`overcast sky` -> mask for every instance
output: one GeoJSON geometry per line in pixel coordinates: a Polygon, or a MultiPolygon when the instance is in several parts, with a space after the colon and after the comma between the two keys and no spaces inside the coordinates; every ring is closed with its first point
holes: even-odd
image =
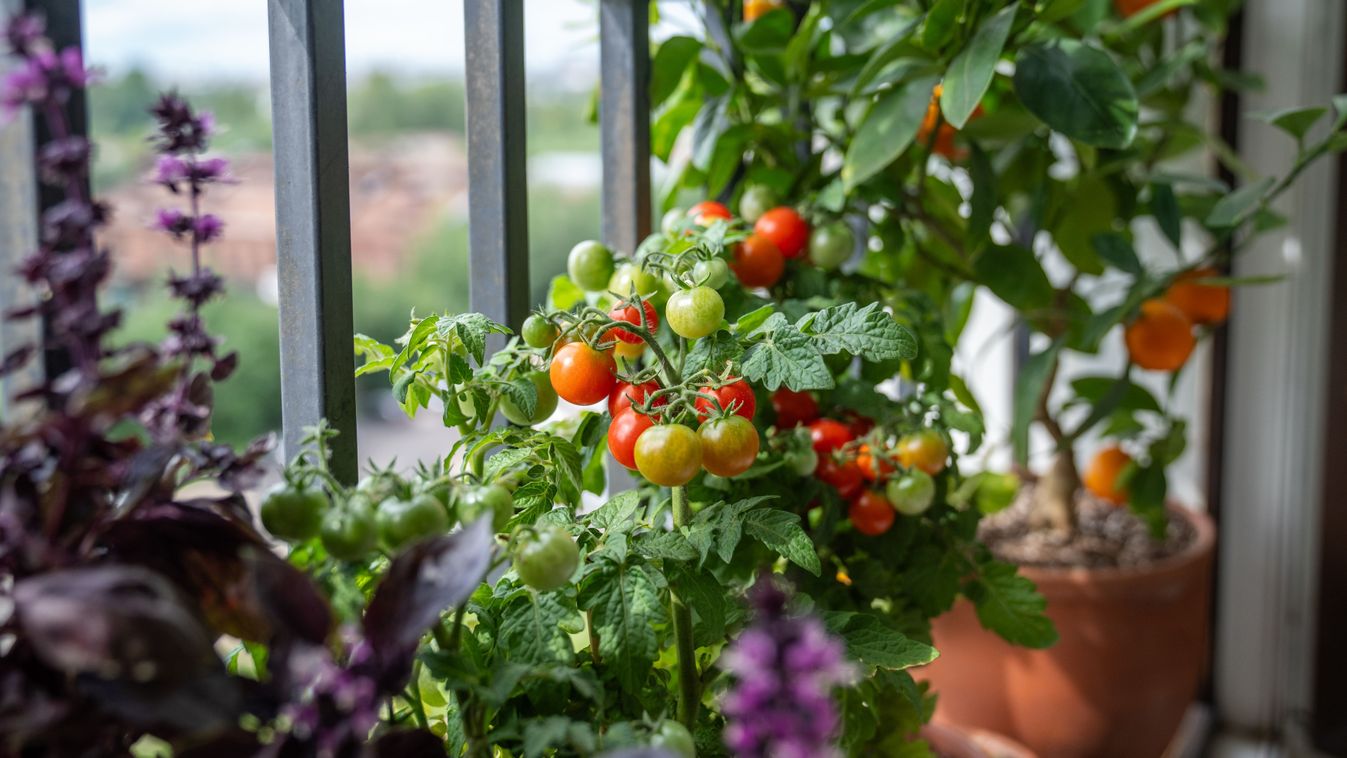
{"type": "MultiPolygon", "coordinates": [[[[167,79],[186,81],[214,78],[264,80],[267,70],[266,0],[86,0],[86,41],[89,59],[114,74],[138,64],[167,79]]],[[[376,68],[416,73],[461,72],[463,64],[463,0],[346,0],[347,61],[351,73],[360,74],[376,68]]],[[[528,70],[553,77],[578,88],[591,85],[596,74],[598,62],[596,0],[526,0],[526,45],[528,70]]]]}

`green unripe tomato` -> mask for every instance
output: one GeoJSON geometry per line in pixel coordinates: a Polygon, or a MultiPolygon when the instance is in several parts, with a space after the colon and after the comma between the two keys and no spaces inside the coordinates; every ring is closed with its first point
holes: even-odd
{"type": "Polygon", "coordinates": [[[576,285],[587,291],[603,291],[608,285],[614,270],[613,253],[600,242],[589,240],[578,243],[573,247],[568,256],[567,269],[569,276],[576,285]]]}
{"type": "Polygon", "coordinates": [[[323,520],[320,536],[324,548],[329,555],[339,560],[351,562],[360,560],[368,556],[376,546],[378,534],[374,514],[366,502],[356,496],[349,500],[346,507],[329,510],[323,520]]]}
{"type": "Polygon", "coordinates": [[[541,526],[530,532],[525,532],[515,539],[513,560],[515,569],[523,583],[541,592],[549,592],[567,585],[579,565],[579,549],[570,534],[561,526],[541,526]]]}
{"type": "Polygon", "coordinates": [[[739,215],[750,224],[756,222],[764,213],[780,204],[779,199],[774,191],[765,185],[753,185],[746,188],[740,197],[738,205],[739,215]]]}
{"type": "Polygon", "coordinates": [[[558,404],[558,397],[547,373],[539,371],[532,371],[525,377],[535,387],[537,398],[533,415],[526,414],[508,395],[502,395],[500,402],[500,411],[510,422],[523,426],[530,426],[546,420],[555,412],[558,404]]]}
{"type": "Polygon", "coordinates": [[[465,524],[473,523],[489,512],[492,516],[493,529],[498,532],[504,530],[514,512],[513,497],[508,489],[498,484],[469,487],[461,496],[459,505],[461,521],[465,524]]]}
{"type": "Polygon", "coordinates": [[[527,317],[521,328],[521,336],[526,345],[533,348],[545,348],[550,347],[559,335],[559,331],[557,327],[549,322],[542,316],[535,313],[527,317]]]}
{"type": "Polygon", "coordinates": [[[406,496],[410,491],[406,483],[397,475],[390,471],[381,471],[362,480],[357,484],[357,491],[366,497],[372,506],[390,498],[406,496]]]}
{"type": "Polygon", "coordinates": [[[671,236],[676,233],[679,222],[683,220],[686,215],[686,210],[679,208],[672,208],[663,215],[660,224],[661,231],[665,234],[671,236]]]}
{"type": "Polygon", "coordinates": [[[376,519],[381,540],[389,549],[397,549],[416,540],[445,533],[451,528],[451,522],[445,505],[431,495],[422,494],[406,500],[398,499],[389,500],[380,504],[376,519]]]}
{"type": "Polygon", "coordinates": [[[697,339],[710,335],[718,329],[724,317],[725,309],[724,303],[719,293],[709,287],[700,286],[677,292],[671,296],[666,307],[666,320],[671,330],[676,334],[687,339],[697,339]]]}
{"type": "Polygon", "coordinates": [[[730,273],[729,265],[722,259],[717,258],[709,260],[698,261],[692,271],[693,280],[696,284],[718,290],[728,281],[730,273]]]}
{"type": "Polygon", "coordinates": [[[637,264],[628,262],[618,266],[613,273],[608,284],[608,291],[615,293],[619,296],[625,298],[631,294],[633,286],[642,298],[650,298],[658,294],[661,289],[661,282],[659,277],[643,269],[637,264]]]}
{"type": "Polygon", "coordinates": [[[899,513],[910,516],[919,515],[928,509],[932,503],[935,495],[935,483],[930,475],[918,469],[911,469],[901,476],[891,479],[886,486],[886,495],[888,500],[899,513]]]}
{"type": "Polygon", "coordinates": [[[799,476],[808,476],[813,474],[819,463],[818,454],[810,447],[788,451],[785,456],[787,467],[799,476]]]}
{"type": "Polygon", "coordinates": [[[319,490],[292,486],[284,481],[271,489],[259,507],[262,524],[271,535],[290,542],[299,542],[316,536],[320,529],[324,513],[328,507],[327,497],[319,490]]]}
{"type": "Polygon", "coordinates": [[[696,758],[695,741],[690,731],[681,723],[674,720],[667,719],[662,721],[652,736],[651,747],[661,748],[681,758],[696,758]]]}
{"type": "Polygon", "coordinates": [[[812,231],[809,242],[809,259],[816,266],[825,270],[834,270],[851,257],[855,247],[855,237],[849,226],[841,221],[835,221],[817,227],[812,231]]]}

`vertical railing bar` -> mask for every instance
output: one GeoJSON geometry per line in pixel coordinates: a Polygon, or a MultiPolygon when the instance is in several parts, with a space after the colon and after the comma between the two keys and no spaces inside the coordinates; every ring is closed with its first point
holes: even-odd
{"type": "MultiPolygon", "coordinates": [[[[524,6],[522,0],[471,0],[465,3],[465,60],[469,194],[469,264],[471,309],[518,330],[529,310],[525,104],[524,89],[524,6]]],[[[498,338],[492,341],[493,350],[502,343],[498,338]]]]}
{"type": "MultiPolygon", "coordinates": [[[[33,114],[24,113],[9,124],[0,124],[0,311],[7,311],[27,303],[30,295],[14,272],[20,261],[35,251],[38,243],[41,216],[44,211],[62,200],[61,189],[40,183],[36,151],[49,138],[44,123],[33,114]]],[[[79,0],[0,0],[0,19],[21,11],[35,12],[45,21],[46,33],[58,50],[73,47],[82,48],[81,4],[79,0]]],[[[43,375],[54,376],[63,372],[69,365],[65,354],[48,343],[42,351],[42,360],[33,362],[23,371],[0,380],[0,412],[8,415],[13,408],[13,395],[37,383],[43,375]]],[[[45,326],[32,322],[17,323],[6,321],[0,324],[0,355],[24,345],[44,343],[45,326]]],[[[71,132],[76,135],[88,135],[87,100],[83,91],[77,90],[65,105],[65,115],[71,132]]],[[[0,61],[0,73],[9,62],[0,61]]]]}
{"type": "Polygon", "coordinates": [[[324,419],[340,433],[332,445],[333,472],[344,481],[354,481],[358,469],[354,372],[348,154],[343,2],[339,0],[268,0],[276,189],[278,274],[284,439],[287,459],[297,454],[304,429],[324,419]]]}
{"type": "MultiPolygon", "coordinates": [[[[600,0],[600,120],[603,175],[602,200],[602,239],[609,247],[631,254],[651,230],[650,142],[648,86],[650,64],[648,3],[644,0],[600,0]]],[[[635,483],[629,472],[615,461],[609,461],[609,492],[630,489],[635,483]]]]}

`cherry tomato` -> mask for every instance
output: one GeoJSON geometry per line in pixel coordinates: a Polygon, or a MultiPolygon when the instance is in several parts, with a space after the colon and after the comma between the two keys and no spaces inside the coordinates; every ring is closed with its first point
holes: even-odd
{"type": "Polygon", "coordinates": [[[521,328],[521,336],[526,345],[533,348],[545,348],[550,347],[559,335],[559,331],[557,327],[549,322],[541,315],[535,313],[527,317],[521,328]]]}
{"type": "Polygon", "coordinates": [[[490,513],[492,517],[493,529],[498,532],[504,530],[514,513],[514,503],[512,493],[500,484],[470,486],[461,496],[459,505],[462,523],[469,524],[490,513]]]}
{"type": "Polygon", "coordinates": [[[768,211],[758,218],[754,225],[755,234],[765,237],[774,243],[784,258],[789,259],[800,257],[804,252],[809,242],[810,232],[809,225],[794,209],[787,206],[779,206],[768,211]]]}
{"type": "Polygon", "coordinates": [[[834,487],[844,499],[854,496],[863,487],[863,475],[854,460],[839,461],[831,456],[820,456],[818,467],[815,472],[815,476],[821,481],[834,487]]]}
{"type": "Polygon", "coordinates": [[[329,503],[324,493],[319,490],[295,486],[282,482],[271,489],[260,505],[261,523],[272,536],[291,542],[304,541],[319,534],[324,512],[328,509],[329,503]]]}
{"type": "Polygon", "coordinates": [[[698,285],[708,287],[719,290],[728,280],[730,272],[728,264],[721,258],[698,261],[694,266],[692,272],[693,281],[698,285]]]}
{"type": "Polygon", "coordinates": [[[702,424],[697,432],[702,448],[702,463],[706,470],[718,476],[727,477],[737,476],[750,468],[758,455],[760,444],[759,434],[751,421],[741,416],[732,416],[721,419],[714,419],[702,424]]]}
{"type": "Polygon", "coordinates": [[[677,231],[679,226],[687,216],[686,212],[679,208],[672,208],[663,215],[661,219],[660,226],[661,231],[666,235],[673,236],[677,231]]]}
{"type": "Polygon", "coordinates": [[[422,494],[406,500],[400,499],[386,500],[379,505],[376,519],[381,540],[390,549],[397,549],[416,540],[449,532],[451,522],[445,505],[429,494],[422,494]]]}
{"type": "Polygon", "coordinates": [[[651,298],[661,293],[662,287],[659,277],[642,269],[640,265],[632,262],[628,262],[617,266],[608,283],[608,291],[624,298],[629,298],[633,292],[644,298],[651,298]]]}
{"type": "Polygon", "coordinates": [[[701,442],[696,432],[685,426],[673,424],[654,425],[642,433],[636,441],[634,457],[638,469],[645,478],[655,484],[670,487],[684,485],[694,477],[701,468],[702,458],[701,442]]]}
{"type": "MultiPolygon", "coordinates": [[[[635,403],[642,402],[651,394],[659,390],[661,386],[654,379],[640,384],[635,385],[625,382],[619,382],[609,396],[608,405],[609,414],[614,419],[624,410],[631,407],[635,403]]],[[[668,401],[661,399],[656,401],[656,406],[663,405],[668,401]]]]}
{"type": "Polygon", "coordinates": [[[607,434],[608,449],[613,458],[628,469],[636,469],[635,446],[641,434],[654,425],[654,421],[650,416],[642,415],[629,406],[612,417],[607,434]]]}
{"type": "Polygon", "coordinates": [[[667,719],[661,722],[651,739],[651,747],[660,748],[678,758],[696,758],[696,751],[694,738],[688,728],[678,721],[667,719]]]}
{"type": "Polygon", "coordinates": [[[374,514],[365,499],[353,497],[344,508],[330,509],[324,517],[320,532],[322,545],[328,554],[341,561],[356,561],[365,558],[376,546],[378,534],[374,514]]]}
{"type": "Polygon", "coordinates": [[[789,451],[784,457],[787,466],[799,476],[806,476],[814,473],[819,466],[819,455],[811,448],[804,448],[789,451]]]}
{"type": "Polygon", "coordinates": [[[824,419],[815,420],[809,426],[812,448],[821,455],[826,455],[848,443],[854,439],[854,435],[846,425],[833,419],[824,419]]]}
{"type": "Polygon", "coordinates": [[[913,516],[923,513],[932,504],[935,494],[935,484],[932,477],[919,469],[913,469],[903,475],[888,482],[885,493],[889,501],[896,510],[904,515],[913,516]]]}
{"type": "Polygon", "coordinates": [[[580,242],[573,247],[568,256],[567,267],[568,275],[577,286],[586,291],[603,291],[607,286],[614,271],[613,253],[600,242],[589,240],[580,242]]]}
{"type": "Polygon", "coordinates": [[[812,231],[809,241],[809,260],[816,266],[825,270],[834,270],[850,258],[855,248],[855,237],[849,226],[840,220],[820,226],[812,231]]]}
{"type": "Polygon", "coordinates": [[[634,363],[644,352],[646,348],[646,344],[644,341],[634,344],[621,341],[617,341],[614,345],[612,351],[615,358],[619,358],[629,363],[634,363]]]}
{"type": "Polygon", "coordinates": [[[688,217],[692,218],[699,226],[708,227],[717,219],[729,220],[733,218],[731,211],[724,205],[718,202],[709,200],[700,202],[690,208],[687,213],[688,217]]]}
{"type": "Polygon", "coordinates": [[[898,456],[900,464],[907,469],[917,469],[933,476],[944,469],[949,452],[948,446],[942,437],[936,432],[928,429],[914,434],[908,435],[898,441],[898,456]]]}
{"type": "MultiPolygon", "coordinates": [[[[756,410],[756,398],[751,386],[744,379],[737,379],[716,389],[705,387],[699,388],[699,394],[713,396],[719,403],[721,409],[729,411],[733,405],[733,411],[736,415],[752,420],[756,410]]],[[[699,421],[704,422],[715,410],[715,403],[705,397],[698,397],[695,401],[695,408],[698,414],[699,421]]]]}
{"type": "Polygon", "coordinates": [[[774,392],[771,398],[771,403],[777,418],[776,424],[777,428],[787,428],[810,423],[818,417],[818,404],[810,393],[793,391],[782,386],[774,392]]]}
{"type": "Polygon", "coordinates": [[[859,447],[856,459],[864,477],[869,481],[874,482],[884,481],[894,473],[895,467],[888,457],[882,454],[872,456],[872,450],[868,444],[863,444],[859,447]]]}
{"type": "Polygon", "coordinates": [[[870,418],[851,411],[846,411],[843,416],[843,420],[851,430],[856,437],[860,437],[870,432],[875,427],[875,422],[870,418]]]}
{"type": "Polygon", "coordinates": [[[848,511],[848,515],[857,531],[868,536],[876,536],[887,532],[892,526],[896,518],[894,509],[883,495],[873,490],[865,490],[852,501],[848,511]]]}
{"type": "Polygon", "coordinates": [[[538,527],[520,534],[514,541],[512,558],[515,570],[524,584],[541,592],[549,592],[567,585],[579,565],[579,550],[573,538],[564,528],[555,525],[538,527]]]}
{"type": "Polygon", "coordinates": [[[687,339],[698,339],[713,333],[718,330],[723,319],[725,310],[724,303],[719,293],[708,287],[700,286],[680,291],[671,296],[666,307],[666,315],[670,329],[676,334],[687,339]]]}
{"type": "Polygon", "coordinates": [[[779,203],[776,193],[770,188],[764,185],[752,185],[745,189],[739,200],[738,207],[740,216],[749,223],[754,223],[764,214],[779,203]]]}
{"type": "Polygon", "coordinates": [[[549,371],[552,386],[560,397],[576,405],[590,405],[605,399],[616,385],[616,366],[612,355],[597,350],[582,342],[574,342],[561,347],[554,356],[549,371]]]}
{"type": "MultiPolygon", "coordinates": [[[[640,326],[642,322],[641,312],[633,305],[614,308],[608,315],[610,319],[640,326]]],[[[640,303],[644,312],[646,327],[652,334],[659,328],[659,318],[654,307],[647,299],[640,303]]],[[[634,344],[644,342],[641,336],[629,330],[620,328],[613,328],[607,334],[608,338],[634,344]]]]}
{"type": "Polygon", "coordinates": [[[530,371],[524,377],[534,386],[537,397],[533,414],[527,414],[507,395],[503,395],[500,400],[500,411],[512,423],[523,426],[532,426],[550,418],[557,408],[558,396],[545,373],[540,371],[530,371]]]}
{"type": "Polygon", "coordinates": [[[745,287],[770,287],[777,283],[784,271],[784,256],[773,241],[759,234],[753,234],[734,248],[734,260],[728,264],[730,268],[745,287]]]}

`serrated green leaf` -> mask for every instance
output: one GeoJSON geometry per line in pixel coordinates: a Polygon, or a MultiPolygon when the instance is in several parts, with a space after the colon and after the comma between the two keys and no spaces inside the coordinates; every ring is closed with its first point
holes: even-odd
{"type": "Polygon", "coordinates": [[[915,138],[926,112],[938,77],[934,76],[921,76],[883,93],[862,122],[845,155],[841,175],[848,192],[884,169],[908,148],[915,138]]]}
{"type": "Polygon", "coordinates": [[[479,313],[470,312],[459,314],[445,314],[435,319],[434,326],[437,337],[441,340],[447,339],[451,333],[457,335],[466,350],[480,366],[484,364],[486,343],[487,336],[492,333],[511,334],[509,329],[479,313]]]}
{"type": "Polygon", "coordinates": [[[550,309],[555,310],[567,311],[585,300],[585,292],[566,275],[562,274],[554,277],[551,281],[547,298],[550,309]]]}
{"type": "Polygon", "coordinates": [[[533,664],[568,663],[574,660],[575,653],[570,637],[562,628],[563,624],[573,617],[578,617],[577,611],[564,593],[542,593],[528,592],[522,593],[507,605],[502,613],[497,642],[509,660],[533,664]]]}
{"type": "Polygon", "coordinates": [[[850,657],[858,661],[865,667],[867,676],[879,669],[896,671],[927,664],[935,660],[939,655],[935,648],[927,644],[910,638],[893,628],[883,618],[871,613],[861,613],[849,614],[839,626],[828,612],[823,615],[830,628],[843,637],[850,657]]]}
{"type": "Polygon", "coordinates": [[[944,77],[940,104],[943,117],[957,129],[961,129],[975,110],[991,83],[995,72],[995,66],[1001,55],[1014,23],[1017,6],[1013,4],[996,14],[983,19],[970,41],[952,61],[944,77]]]}
{"type": "Polygon", "coordinates": [[[744,348],[735,336],[724,330],[720,330],[694,342],[692,349],[688,353],[684,371],[689,374],[705,369],[717,374],[721,373],[726,365],[738,359],[744,353],[744,348]]]}
{"type": "Polygon", "coordinates": [[[687,565],[679,565],[674,568],[671,577],[675,590],[694,611],[694,632],[698,646],[707,646],[723,642],[725,638],[727,596],[724,587],[715,576],[687,565]]]}
{"type": "Polygon", "coordinates": [[[698,559],[698,551],[690,544],[685,536],[676,532],[651,532],[637,536],[634,543],[637,552],[649,559],[661,559],[677,561],[692,561],[698,559]]]}
{"type": "Polygon", "coordinates": [[[519,409],[522,414],[527,417],[532,417],[536,409],[538,398],[536,386],[526,378],[518,378],[504,385],[502,389],[505,396],[509,398],[519,409]]]}
{"type": "Polygon", "coordinates": [[[591,527],[603,531],[630,531],[634,525],[636,515],[641,505],[641,496],[638,490],[628,490],[615,495],[606,503],[591,513],[588,517],[588,522],[591,527]]]}
{"type": "Polygon", "coordinates": [[[964,587],[964,593],[975,605],[977,615],[982,626],[1014,644],[1032,648],[1046,648],[1057,642],[1058,636],[1054,624],[1045,614],[1046,601],[1030,580],[1018,574],[1013,565],[994,560],[980,565],[977,577],[964,587]]]}
{"type": "Polygon", "coordinates": [[[744,514],[775,498],[775,496],[757,496],[729,503],[718,502],[704,508],[694,518],[692,525],[686,535],[689,541],[704,556],[705,535],[709,532],[714,538],[714,548],[722,561],[729,563],[742,537],[744,514]]]}
{"type": "Polygon", "coordinates": [[[813,542],[801,527],[799,515],[778,509],[764,508],[751,511],[744,517],[744,526],[748,534],[796,565],[818,577],[821,572],[821,565],[813,542]]]}
{"type": "Polygon", "coordinates": [[[1026,108],[1051,128],[1069,137],[1098,147],[1125,148],[1131,143],[1137,132],[1139,102],[1130,80],[1108,53],[1083,42],[1070,38],[1029,45],[1021,49],[1017,58],[1014,82],[1016,92],[1026,108]]]}
{"type": "Polygon", "coordinates": [[[605,562],[604,567],[587,575],[582,581],[578,596],[579,608],[592,613],[592,623],[599,637],[600,654],[606,667],[615,673],[623,688],[632,693],[639,693],[652,665],[660,651],[655,629],[667,621],[657,582],[645,564],[616,564],[605,562]]]}
{"type": "Polygon", "coordinates": [[[790,324],[782,313],[774,313],[758,332],[766,335],[748,348],[741,365],[742,374],[751,381],[762,384],[767,390],[774,390],[784,385],[795,391],[827,389],[833,386],[831,373],[811,338],[790,324]]]}
{"type": "Polygon", "coordinates": [[[917,356],[916,339],[909,330],[899,324],[874,301],[860,308],[856,302],[846,302],[803,317],[795,326],[800,332],[809,336],[818,352],[828,355],[844,352],[859,356],[870,361],[907,360],[917,356]]]}

